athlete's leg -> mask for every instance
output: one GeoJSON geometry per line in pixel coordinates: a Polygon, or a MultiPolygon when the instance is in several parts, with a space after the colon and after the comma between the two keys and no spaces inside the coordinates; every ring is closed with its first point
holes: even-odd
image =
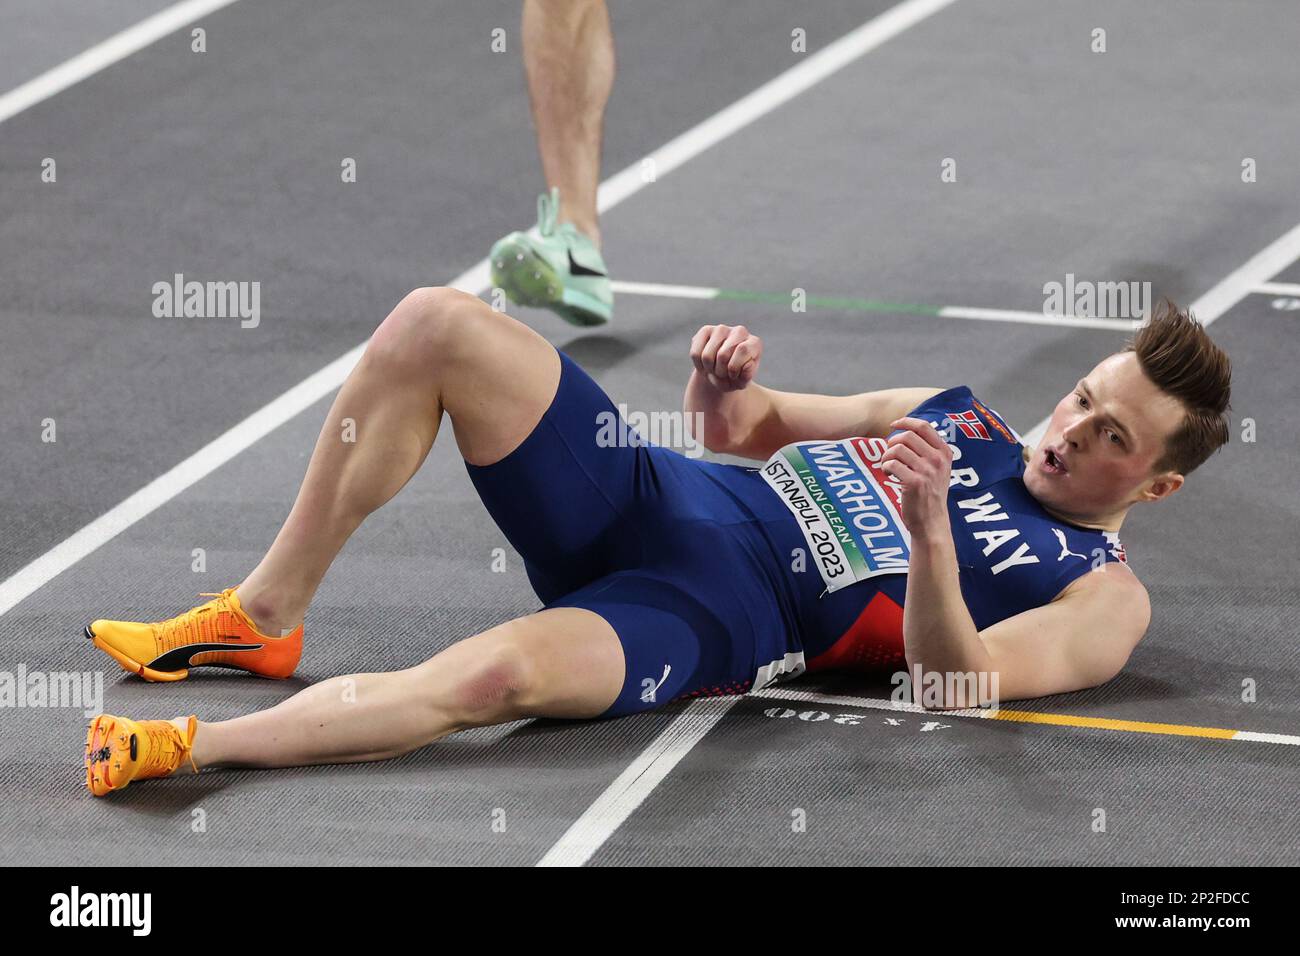
{"type": "MultiPolygon", "coordinates": [[[[272,708],[230,720],[198,724],[191,753],[199,769],[217,766],[278,767],[386,759],[414,750],[458,730],[530,717],[587,718],[601,715],[612,705],[624,684],[623,654],[617,637],[607,621],[589,610],[567,607],[541,611],[500,625],[456,644],[422,664],[402,671],[335,677],[312,686],[272,708]]],[[[174,721],[184,731],[185,719],[174,721]]]]}
{"type": "Polygon", "coordinates": [[[561,204],[558,219],[570,221],[599,245],[600,239],[596,202],[599,178],[604,111],[611,92],[615,70],[615,53],[608,12],[604,0],[524,0],[522,18],[524,59],[540,156],[547,185],[559,187],[561,204]]]}
{"type": "MultiPolygon", "coordinates": [[[[583,718],[623,715],[652,709],[683,695],[743,692],[755,678],[755,663],[779,659],[791,649],[779,611],[758,592],[713,586],[719,567],[746,568],[738,548],[723,541],[717,554],[684,555],[679,566],[618,572],[589,583],[540,612],[505,623],[453,645],[423,664],[402,671],[351,675],[322,681],[270,709],[228,721],[197,725],[191,754],[199,768],[226,765],[270,767],[385,759],[423,746],[458,730],[530,717],[583,718]]],[[[184,732],[188,718],[173,721],[184,732]]]]}
{"type": "Polygon", "coordinates": [[[263,632],[270,633],[299,624],[318,585],[339,550],[365,517],[396,494],[419,468],[436,439],[444,410],[450,416],[460,451],[468,462],[487,466],[505,456],[529,435],[553,399],[561,371],[556,349],[529,327],[495,311],[475,297],[449,289],[418,289],[405,297],[375,332],[362,358],[343,385],[326,418],[294,506],[266,556],[238,588],[239,601],[263,632]]]}

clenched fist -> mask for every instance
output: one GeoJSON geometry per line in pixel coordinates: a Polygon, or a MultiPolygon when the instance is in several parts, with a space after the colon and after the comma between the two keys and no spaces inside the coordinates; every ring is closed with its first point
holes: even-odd
{"type": "Polygon", "coordinates": [[[903,429],[887,440],[887,449],[880,462],[881,469],[895,478],[902,487],[900,516],[914,539],[949,529],[947,503],[953,457],[952,449],[930,422],[912,417],[904,417],[890,423],[891,428],[903,429]]]}
{"type": "Polygon", "coordinates": [[[744,326],[713,325],[702,327],[691,340],[690,355],[695,368],[708,377],[710,384],[722,391],[733,391],[745,388],[754,378],[760,364],[763,346],[760,337],[751,334],[744,326]]]}

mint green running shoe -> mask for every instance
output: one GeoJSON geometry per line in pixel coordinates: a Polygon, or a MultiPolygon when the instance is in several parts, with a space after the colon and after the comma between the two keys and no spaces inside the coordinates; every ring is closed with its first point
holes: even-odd
{"type": "Polygon", "coordinates": [[[555,224],[560,195],[557,187],[539,196],[537,236],[522,232],[513,232],[497,242],[490,252],[491,278],[494,285],[503,289],[511,301],[519,305],[550,309],[572,325],[588,327],[608,323],[612,316],[613,293],[603,258],[591,240],[571,223],[555,224]]]}

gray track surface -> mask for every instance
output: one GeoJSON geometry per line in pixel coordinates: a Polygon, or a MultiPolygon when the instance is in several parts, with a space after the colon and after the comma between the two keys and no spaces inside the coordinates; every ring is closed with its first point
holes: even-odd
{"type": "MultiPolygon", "coordinates": [[[[334,0],[234,5],[206,19],[209,53],[193,55],[183,30],[0,126],[0,424],[6,495],[0,506],[0,577],[7,577],[301,379],[361,342],[410,287],[446,282],[479,259],[499,234],[529,223],[540,184],[518,51],[516,3],[395,2],[375,10],[334,0]],[[151,285],[173,275],[263,282],[263,324],[153,318],[151,285]],[[488,52],[494,26],[510,30],[509,53],[488,52]],[[358,159],[359,182],[339,183],[342,157],[358,159]],[[58,185],[39,182],[44,156],[59,161],[58,185]],[[57,444],[38,441],[44,417],[59,421],[57,444]]],[[[1289,2],[987,3],[960,0],[616,207],[604,220],[607,257],[618,279],[1034,311],[1051,279],[1141,279],[1186,303],[1300,221],[1294,109],[1300,28],[1289,2]],[[1088,51],[1092,27],[1107,28],[1109,53],[1088,51]],[[958,160],[958,183],[939,183],[942,158],[958,160]],[[1258,160],[1259,182],[1241,183],[1242,157],[1258,160]]],[[[918,716],[892,726],[879,711],[790,703],[793,712],[856,713],[859,723],[782,716],[783,702],[754,698],[740,702],[594,856],[592,863],[1298,863],[1297,748],[950,719],[925,732],[918,716]],[[1107,810],[1108,833],[1090,831],[1094,808],[1107,810]],[[807,833],[791,832],[794,809],[808,812],[807,833]]],[[[462,735],[387,764],[185,776],[95,801],[83,791],[79,766],[85,720],[78,710],[1,710],[8,758],[0,767],[0,863],[534,863],[681,709],[605,723],[527,723],[462,735]]],[[[1290,733],[1300,730],[1296,641],[1296,316],[1256,294],[1211,327],[1236,362],[1233,421],[1256,419],[1259,441],[1230,444],[1171,501],[1130,515],[1123,538],[1156,607],[1152,629],[1122,676],[1097,690],[1026,703],[1024,709],[1290,733]],[[1240,702],[1244,679],[1258,682],[1259,702],[1240,702]]],[[[689,336],[703,323],[744,322],[766,339],[765,384],[840,393],[907,384],[968,384],[1023,431],[1040,421],[1080,374],[1123,342],[1118,333],[887,314],[790,313],[779,306],[621,296],[611,328],[579,335],[546,312],[518,313],[591,371],[616,400],[643,410],[680,408],[689,336]]],[[[202,672],[177,685],[151,685],[106,669],[105,710],[136,716],[234,717],[333,674],[403,667],[537,604],[513,553],[506,574],[490,572],[491,550],[506,544],[477,502],[452,442],[443,440],[410,486],[364,525],[326,578],[310,617],[303,666],[289,683],[202,672]]],[[[78,632],[93,617],[160,619],[241,578],[271,542],[301,478],[327,398],[43,587],[3,617],[1,671],[104,668],[78,632]],[[197,547],[207,550],[207,574],[189,571],[197,547]]],[[[613,173],[794,64],[789,30],[804,26],[813,51],[885,8],[883,3],[708,2],[612,3],[620,70],[606,125],[606,173],[613,173]]],[[[85,24],[28,53],[32,73],[101,37],[85,24]]],[[[888,692],[870,679],[842,677],[798,686],[864,697],[888,692]]]]}
{"type": "Polygon", "coordinates": [[[3,20],[4,31],[0,46],[0,92],[7,91],[28,81],[123,29],[170,6],[168,0],[102,0],[89,4],[76,0],[3,0],[0,4],[0,16],[3,20]]]}

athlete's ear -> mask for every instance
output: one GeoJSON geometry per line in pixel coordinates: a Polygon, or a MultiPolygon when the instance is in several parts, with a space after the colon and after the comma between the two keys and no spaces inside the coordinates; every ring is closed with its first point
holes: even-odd
{"type": "Polygon", "coordinates": [[[1142,501],[1158,501],[1169,497],[1181,488],[1185,479],[1183,475],[1175,472],[1164,472],[1151,479],[1146,489],[1142,494],[1142,501]]]}

